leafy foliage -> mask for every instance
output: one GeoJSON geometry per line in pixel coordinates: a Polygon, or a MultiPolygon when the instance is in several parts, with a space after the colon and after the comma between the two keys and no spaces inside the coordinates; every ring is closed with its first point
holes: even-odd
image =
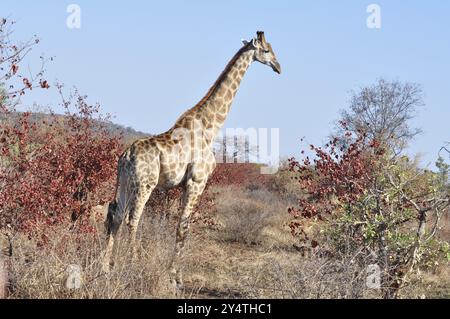
{"type": "Polygon", "coordinates": [[[31,233],[48,233],[47,226],[78,221],[79,230],[87,230],[84,222],[92,207],[108,200],[111,196],[111,188],[114,183],[116,167],[115,163],[120,149],[120,135],[110,135],[105,125],[105,119],[98,116],[100,106],[88,104],[85,97],[77,93],[68,101],[64,100],[65,116],[60,116],[52,113],[46,118],[39,121],[31,121],[29,112],[21,113],[18,121],[5,121],[1,123],[2,137],[0,141],[0,149],[3,168],[0,173],[0,209],[1,213],[0,226],[9,225],[17,229],[31,233]],[[75,110],[71,111],[72,103],[75,110]]]}
{"type": "Polygon", "coordinates": [[[22,231],[45,240],[51,233],[51,227],[57,225],[66,225],[81,232],[89,230],[85,219],[93,206],[108,200],[111,195],[111,187],[114,183],[116,160],[120,147],[120,135],[110,133],[106,117],[100,116],[100,106],[87,103],[87,97],[76,91],[68,99],[64,98],[62,85],[57,84],[56,89],[60,95],[65,114],[61,116],[51,112],[47,117],[33,117],[30,112],[18,113],[16,109],[20,102],[20,97],[36,88],[49,89],[49,84],[44,78],[44,65],[48,60],[41,56],[41,66],[38,72],[32,73],[29,68],[23,67],[25,59],[40,40],[35,36],[27,42],[13,42],[10,36],[15,22],[1,19],[0,24],[0,113],[0,229],[8,228],[18,231],[22,231]]]}
{"type": "Polygon", "coordinates": [[[442,244],[433,239],[442,214],[448,214],[448,207],[450,203],[447,181],[443,179],[441,174],[420,169],[405,156],[399,157],[391,156],[391,150],[376,140],[369,139],[363,131],[356,136],[346,127],[346,123],[341,123],[345,133],[343,138],[348,139],[347,147],[340,146],[337,137],[330,141],[324,148],[311,146],[316,158],[312,161],[307,157],[300,161],[290,159],[291,170],[297,173],[298,186],[307,191],[308,196],[304,199],[300,199],[298,207],[289,210],[293,218],[291,229],[293,234],[299,236],[304,241],[312,241],[317,245],[327,243],[335,253],[352,255],[354,260],[363,264],[371,263],[379,266],[382,271],[382,290],[386,298],[395,297],[406,282],[408,274],[415,268],[430,265],[441,250],[442,244]],[[312,222],[318,223],[322,235],[312,240],[306,230],[312,222]],[[426,223],[431,219],[432,223],[426,223]]]}

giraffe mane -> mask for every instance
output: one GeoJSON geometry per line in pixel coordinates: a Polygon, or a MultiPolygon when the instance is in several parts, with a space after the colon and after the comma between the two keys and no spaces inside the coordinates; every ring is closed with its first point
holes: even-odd
{"type": "Polygon", "coordinates": [[[252,43],[251,41],[242,47],[239,50],[232,58],[228,63],[217,79],[214,83],[210,88],[206,94],[195,106],[190,109],[186,111],[179,117],[175,123],[177,123],[183,118],[187,115],[196,110],[202,107],[214,93],[217,88],[223,80],[226,75],[230,70],[241,55],[251,47],[252,43]]]}
{"type": "Polygon", "coordinates": [[[228,63],[222,72],[203,98],[198,102],[194,108],[197,107],[201,107],[211,96],[219,85],[223,80],[226,75],[243,52],[247,51],[251,44],[251,42],[241,47],[241,48],[233,57],[228,63]]]}

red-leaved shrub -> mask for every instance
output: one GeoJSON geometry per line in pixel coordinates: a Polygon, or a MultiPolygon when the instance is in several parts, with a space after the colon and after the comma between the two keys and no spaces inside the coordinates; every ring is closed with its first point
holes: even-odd
{"type": "Polygon", "coordinates": [[[366,190],[374,181],[379,165],[382,165],[382,160],[384,153],[383,147],[376,141],[369,141],[364,133],[355,136],[347,130],[346,123],[341,123],[344,130],[344,136],[340,138],[334,137],[323,148],[312,145],[309,147],[316,157],[312,162],[308,155],[303,160],[289,159],[289,169],[296,174],[295,178],[307,195],[299,200],[298,208],[290,208],[289,213],[295,218],[290,226],[293,234],[301,234],[308,237],[303,228],[305,221],[312,219],[323,220],[335,211],[338,206],[355,204],[363,195],[366,190]]]}
{"type": "Polygon", "coordinates": [[[9,225],[14,229],[24,231],[31,235],[36,235],[43,239],[50,234],[50,226],[65,223],[78,231],[89,231],[89,225],[86,218],[92,206],[100,204],[110,200],[112,196],[112,189],[115,183],[116,159],[120,151],[120,135],[111,133],[107,126],[106,119],[99,116],[99,106],[88,104],[85,97],[76,92],[68,101],[63,98],[64,116],[53,113],[43,116],[38,116],[28,113],[3,112],[0,127],[0,228],[9,225]]]}

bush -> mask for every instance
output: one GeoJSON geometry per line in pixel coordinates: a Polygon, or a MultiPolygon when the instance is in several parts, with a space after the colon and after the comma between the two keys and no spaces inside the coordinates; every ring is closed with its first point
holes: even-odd
{"type": "Polygon", "coordinates": [[[355,262],[365,265],[368,259],[380,268],[381,284],[385,298],[396,298],[409,279],[414,269],[426,269],[442,256],[442,248],[446,245],[434,238],[442,217],[447,214],[450,202],[448,195],[448,184],[439,174],[418,168],[416,163],[405,156],[392,156],[392,150],[376,140],[371,140],[362,132],[354,138],[351,132],[347,131],[344,135],[348,142],[341,145],[335,137],[324,148],[311,146],[316,155],[313,164],[308,157],[301,161],[291,160],[291,171],[296,172],[300,187],[308,193],[307,197],[299,201],[298,208],[289,209],[294,219],[291,224],[292,232],[304,241],[312,239],[305,229],[307,221],[318,221],[323,236],[315,241],[323,241],[330,245],[337,254],[347,256],[359,251],[355,262]]]}
{"type": "Polygon", "coordinates": [[[273,182],[271,186],[271,190],[275,192],[284,200],[288,201],[292,206],[307,195],[305,191],[298,187],[298,183],[297,174],[291,170],[289,166],[289,162],[285,161],[287,162],[283,162],[281,166],[277,172],[273,177],[273,182]]]}
{"type": "Polygon", "coordinates": [[[67,113],[62,117],[51,112],[47,117],[32,119],[31,113],[4,113],[5,120],[0,123],[2,134],[0,141],[0,163],[3,167],[0,173],[0,228],[9,225],[16,230],[25,231],[30,235],[41,237],[44,241],[48,239],[49,227],[64,224],[70,226],[75,226],[77,230],[87,231],[87,216],[93,206],[104,203],[111,198],[116,172],[116,162],[120,149],[120,136],[109,134],[106,124],[106,120],[99,115],[99,106],[86,103],[86,97],[76,92],[72,99],[63,103],[67,113]],[[76,111],[69,109],[73,103],[76,111]]]}
{"type": "Polygon", "coordinates": [[[12,42],[10,36],[14,23],[0,18],[0,45],[2,49],[0,63],[0,230],[8,226],[9,231],[22,231],[33,237],[40,238],[42,244],[47,241],[52,227],[63,224],[78,231],[89,231],[87,220],[91,207],[110,200],[112,188],[115,180],[116,162],[120,149],[120,136],[109,132],[107,124],[108,118],[100,115],[99,105],[88,104],[86,96],[80,94],[76,91],[67,99],[63,96],[61,84],[55,86],[61,97],[61,105],[65,111],[64,116],[57,115],[50,110],[48,116],[37,117],[28,112],[20,113],[16,111],[21,96],[31,93],[35,89],[50,89],[48,82],[43,79],[45,59],[41,56],[42,68],[35,73],[22,66],[27,55],[40,40],[34,36],[29,42],[12,42]]]}
{"type": "Polygon", "coordinates": [[[217,196],[215,200],[216,206],[216,214],[219,224],[223,226],[219,232],[219,237],[223,240],[248,244],[259,244],[264,237],[263,230],[274,222],[276,217],[281,215],[283,208],[275,196],[268,191],[263,189],[253,190],[244,189],[234,186],[226,186],[224,187],[218,187],[214,189],[217,196]]]}

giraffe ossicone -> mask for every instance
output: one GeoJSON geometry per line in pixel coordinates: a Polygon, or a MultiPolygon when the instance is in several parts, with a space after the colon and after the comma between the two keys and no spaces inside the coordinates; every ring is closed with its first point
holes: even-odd
{"type": "Polygon", "coordinates": [[[172,282],[179,289],[182,285],[182,276],[177,263],[180,259],[189,227],[190,217],[195,206],[206,185],[208,178],[215,168],[215,157],[212,151],[212,145],[216,136],[223,125],[230,110],[231,105],[246,71],[253,61],[257,61],[269,66],[277,73],[281,73],[281,68],[270,44],[266,41],[264,32],[258,31],[256,37],[250,41],[243,41],[244,45],[233,57],[214,84],[200,102],[183,114],[167,132],[135,141],[119,158],[115,199],[109,205],[105,224],[107,233],[107,246],[104,252],[103,261],[103,270],[108,273],[110,266],[110,261],[116,235],[123,220],[127,217],[130,230],[130,242],[134,251],[137,227],[146,202],[155,188],[168,189],[181,185],[184,191],[181,214],[177,229],[174,256],[171,266],[172,282]]]}

